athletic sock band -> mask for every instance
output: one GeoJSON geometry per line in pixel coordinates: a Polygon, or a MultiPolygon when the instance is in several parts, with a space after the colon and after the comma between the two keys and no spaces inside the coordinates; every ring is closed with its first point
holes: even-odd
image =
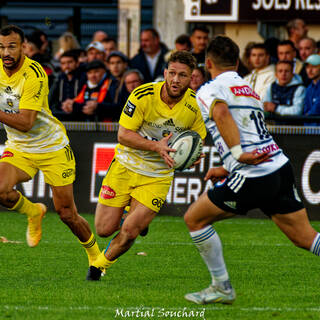
{"type": "Polygon", "coordinates": [[[317,234],[310,249],[311,252],[318,256],[320,256],[320,235],[318,232],[317,234]]]}

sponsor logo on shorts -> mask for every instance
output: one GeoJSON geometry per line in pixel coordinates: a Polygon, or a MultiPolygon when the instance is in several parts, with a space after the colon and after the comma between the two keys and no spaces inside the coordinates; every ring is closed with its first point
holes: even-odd
{"type": "Polygon", "coordinates": [[[67,169],[62,172],[62,176],[63,178],[67,178],[73,175],[74,170],[72,169],[67,169]]]}
{"type": "Polygon", "coordinates": [[[230,87],[230,89],[235,96],[241,96],[252,97],[258,100],[260,100],[260,96],[248,86],[246,85],[244,86],[238,86],[230,87]]]}
{"type": "Polygon", "coordinates": [[[153,199],[152,200],[152,205],[157,207],[160,208],[163,206],[164,202],[165,201],[159,198],[155,198],[153,199]]]}
{"type": "Polygon", "coordinates": [[[132,117],[134,113],[136,107],[133,103],[128,100],[124,108],[124,113],[130,117],[132,117]]]}
{"type": "Polygon", "coordinates": [[[100,194],[101,198],[106,199],[111,199],[115,197],[116,196],[116,192],[111,188],[108,186],[102,185],[101,189],[101,193],[100,194]]]}
{"type": "Polygon", "coordinates": [[[215,186],[219,187],[220,186],[224,185],[225,181],[226,183],[226,178],[223,179],[215,183],[215,186]]]}
{"type": "Polygon", "coordinates": [[[2,155],[1,154],[1,159],[8,157],[13,157],[14,155],[12,152],[8,151],[4,151],[2,155]]]}
{"type": "Polygon", "coordinates": [[[236,208],[237,203],[234,201],[225,201],[224,204],[233,209],[237,209],[236,208]]]}

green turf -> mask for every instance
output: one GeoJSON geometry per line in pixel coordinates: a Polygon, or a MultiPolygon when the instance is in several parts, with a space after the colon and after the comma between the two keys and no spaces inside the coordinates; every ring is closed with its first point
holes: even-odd
{"type": "MultiPolygon", "coordinates": [[[[320,319],[319,258],[292,245],[270,220],[234,219],[217,223],[215,227],[223,241],[225,258],[230,276],[237,293],[237,301],[232,305],[214,305],[198,306],[184,300],[185,293],[202,289],[209,284],[210,278],[206,268],[196,249],[192,244],[182,218],[168,217],[159,217],[152,222],[148,236],[144,238],[139,237],[134,245],[108,272],[107,276],[95,283],[84,281],[87,270],[87,259],[85,253],[69,230],[59,220],[56,214],[47,214],[44,223],[44,234],[40,245],[35,248],[28,248],[25,242],[26,217],[14,213],[2,212],[0,220],[0,236],[23,243],[0,243],[0,319],[44,320],[49,319],[59,320],[82,319],[106,320],[113,319],[230,319],[234,320],[243,319],[249,320],[264,319],[320,319]],[[148,256],[140,256],[135,253],[145,251],[148,256]]],[[[90,223],[93,227],[93,215],[84,215],[90,223]]],[[[98,239],[101,249],[106,243],[105,239],[98,239]]],[[[320,221],[312,223],[319,231],[320,221]]]]}

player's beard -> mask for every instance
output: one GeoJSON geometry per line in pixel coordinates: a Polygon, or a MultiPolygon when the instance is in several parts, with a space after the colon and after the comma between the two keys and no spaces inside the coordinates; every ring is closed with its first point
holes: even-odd
{"type": "Polygon", "coordinates": [[[10,57],[12,60],[13,58],[13,63],[10,65],[9,66],[3,63],[3,67],[9,70],[12,70],[16,69],[20,62],[22,57],[21,53],[16,60],[14,58],[10,57]]]}
{"type": "Polygon", "coordinates": [[[182,97],[184,95],[188,88],[188,86],[184,87],[180,89],[179,93],[176,94],[172,93],[171,88],[170,90],[170,85],[166,82],[165,81],[166,89],[167,93],[170,98],[174,99],[178,99],[182,97]]]}

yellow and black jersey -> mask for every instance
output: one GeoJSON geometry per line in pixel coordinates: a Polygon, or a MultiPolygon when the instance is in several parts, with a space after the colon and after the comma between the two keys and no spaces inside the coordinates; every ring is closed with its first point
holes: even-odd
{"type": "Polygon", "coordinates": [[[6,74],[3,68],[2,60],[0,58],[0,110],[7,113],[19,113],[20,109],[36,110],[38,112],[33,127],[27,132],[21,132],[4,124],[6,130],[8,139],[6,143],[7,146],[28,153],[44,153],[58,150],[66,146],[69,142],[65,129],[61,122],[53,116],[48,105],[48,78],[41,65],[37,62],[25,57],[22,67],[10,77],[6,74]]]}
{"type": "MultiPolygon", "coordinates": [[[[194,91],[188,89],[182,98],[172,109],[161,100],[160,93],[164,82],[158,82],[156,83],[147,83],[135,89],[129,97],[123,110],[119,124],[125,128],[137,132],[146,139],[158,141],[169,134],[173,134],[170,143],[180,133],[187,130],[193,130],[199,133],[203,140],[206,135],[206,130],[201,113],[196,101],[194,91]]],[[[158,153],[151,151],[147,151],[139,150],[118,144],[116,148],[116,156],[119,162],[131,170],[148,176],[161,177],[169,176],[173,175],[173,169],[170,169],[158,153]]]]}

